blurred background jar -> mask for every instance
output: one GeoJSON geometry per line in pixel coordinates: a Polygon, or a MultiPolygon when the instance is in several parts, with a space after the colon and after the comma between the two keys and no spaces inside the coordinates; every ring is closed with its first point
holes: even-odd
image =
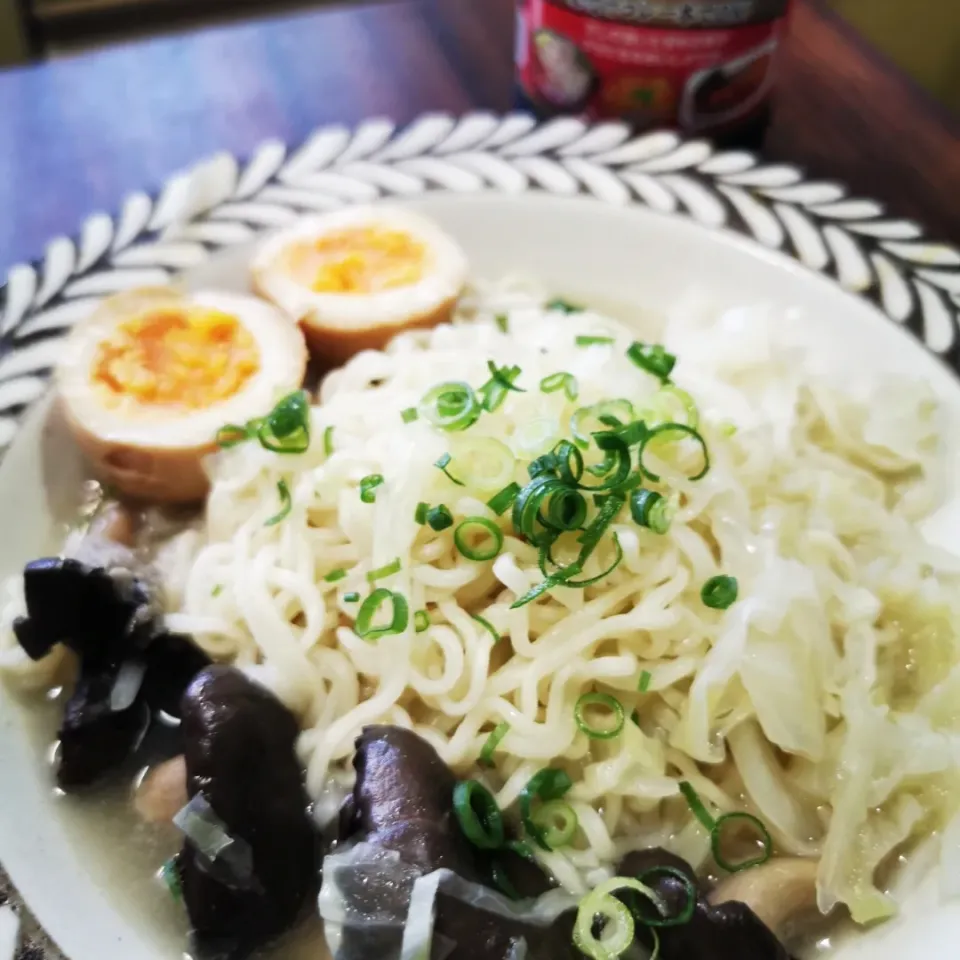
{"type": "Polygon", "coordinates": [[[775,83],[777,54],[786,30],[791,0],[519,0],[516,58],[519,105],[543,117],[565,114],[626,121],[638,128],[674,126],[689,134],[710,136],[728,142],[756,145],[765,130],[775,83]]]}

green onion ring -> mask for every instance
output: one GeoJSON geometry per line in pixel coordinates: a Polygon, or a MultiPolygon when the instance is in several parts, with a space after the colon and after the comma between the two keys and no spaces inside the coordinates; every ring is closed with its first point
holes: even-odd
{"type": "Polygon", "coordinates": [[[768,829],[760,819],[749,813],[736,811],[718,817],[711,832],[711,849],[717,865],[729,872],[738,872],[761,865],[771,858],[773,851],[773,841],[768,829]],[[726,860],[721,851],[722,829],[724,825],[737,820],[746,821],[756,828],[760,835],[763,847],[763,852],[760,856],[736,863],[732,863],[726,860]]]}
{"type": "Polygon", "coordinates": [[[251,424],[259,422],[253,421],[246,425],[228,424],[218,429],[214,440],[220,448],[225,449],[240,445],[252,439],[259,427],[251,428],[251,424]]]}
{"type": "Polygon", "coordinates": [[[490,635],[496,645],[502,638],[501,636],[490,622],[481,616],[476,614],[470,614],[471,618],[480,624],[490,635]]]}
{"type": "Polygon", "coordinates": [[[440,532],[448,528],[453,525],[453,517],[450,511],[443,503],[427,510],[425,517],[426,524],[430,526],[435,532],[440,532]]]}
{"type": "Polygon", "coordinates": [[[331,583],[335,583],[343,579],[347,576],[347,571],[343,568],[338,568],[328,573],[324,578],[325,582],[331,583]]]}
{"type": "Polygon", "coordinates": [[[441,470],[450,481],[459,486],[465,486],[464,482],[456,478],[449,472],[448,467],[452,459],[450,452],[446,452],[435,462],[434,466],[441,470]]]}
{"type": "Polygon", "coordinates": [[[385,636],[399,634],[406,630],[409,620],[409,606],[405,597],[401,594],[385,588],[377,588],[363,602],[357,613],[355,631],[362,639],[372,642],[385,636]],[[382,605],[389,601],[392,605],[392,616],[390,624],[383,627],[372,627],[372,621],[382,605]]]}
{"type": "Polygon", "coordinates": [[[593,433],[594,441],[599,449],[616,457],[616,461],[607,478],[601,483],[595,485],[578,483],[579,489],[594,491],[613,490],[627,480],[631,470],[631,457],[629,448],[617,434],[608,432],[593,433]]]}
{"type": "Polygon", "coordinates": [[[454,543],[459,552],[469,560],[481,562],[490,560],[498,555],[503,545],[503,533],[493,521],[481,516],[474,516],[464,519],[456,528],[453,535],[454,543]],[[485,546],[483,542],[471,545],[468,539],[470,533],[477,530],[481,530],[491,538],[491,542],[485,546]]]}
{"type": "Polygon", "coordinates": [[[658,344],[649,345],[636,341],[627,349],[627,356],[636,366],[662,381],[666,381],[675,366],[677,358],[672,354],[668,353],[662,345],[658,344]]]}
{"type": "Polygon", "coordinates": [[[370,504],[375,502],[376,496],[376,488],[384,483],[384,477],[380,474],[371,474],[361,479],[359,487],[360,491],[360,498],[363,503],[370,504]]]}
{"type": "Polygon", "coordinates": [[[488,736],[480,752],[478,760],[478,764],[485,767],[490,767],[494,766],[493,755],[500,743],[512,727],[508,721],[501,721],[488,736]]]}
{"type": "Polygon", "coordinates": [[[613,739],[622,732],[624,725],[624,710],[619,700],[608,694],[595,692],[582,694],[577,700],[574,710],[574,718],[578,728],[590,738],[604,740],[613,739]],[[612,719],[612,724],[601,726],[589,723],[585,715],[586,709],[591,706],[602,706],[608,710],[612,719]]]}
{"type": "Polygon", "coordinates": [[[631,516],[638,525],[648,528],[654,533],[662,535],[667,533],[670,527],[670,506],[668,500],[660,494],[648,489],[642,488],[632,493],[630,501],[631,516]]]}
{"type": "Polygon", "coordinates": [[[495,887],[497,887],[504,896],[511,900],[516,901],[523,899],[518,892],[510,880],[501,863],[496,860],[494,860],[491,866],[491,879],[495,887]]]}
{"type": "Polygon", "coordinates": [[[569,804],[562,800],[550,800],[542,805],[532,814],[532,821],[541,832],[542,839],[548,849],[554,850],[570,844],[579,826],[577,814],[569,804]]]}
{"type": "Polygon", "coordinates": [[[711,578],[705,582],[701,589],[701,599],[704,605],[712,609],[726,610],[737,600],[739,588],[737,579],[731,576],[719,575],[711,578]]]}
{"type": "Polygon", "coordinates": [[[468,840],[479,849],[493,850],[502,846],[505,838],[503,819],[494,797],[482,784],[474,780],[458,782],[454,788],[453,797],[454,811],[461,829],[468,840]],[[479,802],[480,810],[476,809],[479,802]]]}
{"type": "Polygon", "coordinates": [[[561,297],[556,297],[549,301],[545,305],[545,309],[548,310],[558,311],[569,314],[574,313],[584,312],[585,308],[561,297]]]}
{"type": "Polygon", "coordinates": [[[277,489],[281,502],[281,508],[278,513],[265,521],[265,526],[273,526],[278,524],[284,520],[290,513],[292,509],[292,498],[287,484],[284,479],[280,479],[277,483],[277,489]]]}
{"type": "Polygon", "coordinates": [[[401,411],[401,418],[403,422],[408,424],[415,421],[419,418],[419,413],[416,407],[410,407],[401,411]]]}
{"type": "Polygon", "coordinates": [[[571,403],[577,399],[579,392],[579,388],[577,380],[573,375],[567,372],[559,372],[547,376],[540,381],[540,391],[547,394],[562,390],[571,403]]]}
{"type": "Polygon", "coordinates": [[[487,506],[495,513],[501,517],[512,505],[521,489],[520,485],[516,482],[512,482],[496,493],[491,499],[487,501],[487,506]]]}
{"type": "Polygon", "coordinates": [[[696,887],[687,875],[675,867],[664,865],[659,865],[651,868],[640,874],[638,878],[642,883],[647,883],[648,878],[658,876],[670,876],[680,881],[684,888],[686,895],[682,910],[671,917],[660,911],[667,906],[662,901],[657,907],[657,915],[654,919],[637,911],[638,919],[648,927],[664,927],[679,926],[689,922],[692,918],[697,904],[698,894],[696,887]]]}
{"type": "Polygon", "coordinates": [[[401,562],[399,556],[387,564],[368,572],[366,576],[368,582],[373,583],[377,580],[391,576],[399,572],[401,568],[401,562]]]}
{"type": "Polygon", "coordinates": [[[582,454],[576,445],[564,440],[557,444],[552,453],[557,471],[561,479],[571,485],[577,485],[582,477],[584,469],[584,462],[582,454]]]}
{"type": "Polygon", "coordinates": [[[430,620],[429,615],[426,610],[421,609],[415,612],[414,617],[414,625],[416,633],[421,633],[426,631],[430,625],[430,620]]]}
{"type": "Polygon", "coordinates": [[[447,431],[460,431],[469,428],[479,418],[482,408],[479,400],[470,385],[461,381],[449,381],[437,385],[427,392],[420,402],[418,409],[421,416],[437,428],[447,431]]]}
{"type": "Polygon", "coordinates": [[[325,455],[329,457],[333,454],[334,450],[333,440],[334,428],[332,425],[325,428],[323,435],[323,447],[325,455]]]}
{"type": "Polygon", "coordinates": [[[681,781],[678,786],[679,791],[687,802],[691,811],[699,822],[709,831],[713,830],[716,824],[716,820],[709,812],[693,786],[687,781],[681,781]]]}
{"type": "Polygon", "coordinates": [[[687,477],[692,482],[702,479],[710,469],[710,461],[709,454],[705,440],[697,430],[684,424],[672,422],[662,424],[650,430],[640,443],[637,453],[638,465],[643,473],[654,482],[660,482],[660,477],[649,470],[643,463],[643,454],[649,443],[656,437],[665,433],[681,433],[690,437],[699,444],[703,455],[703,467],[697,474],[687,477]]]}
{"type": "Polygon", "coordinates": [[[541,828],[532,820],[532,806],[535,798],[545,802],[562,798],[572,786],[572,780],[566,772],[560,769],[546,767],[537,772],[524,787],[520,795],[520,809],[522,822],[525,829],[541,848],[549,850],[543,838],[541,828]]]}
{"type": "MultiPolygon", "coordinates": [[[[666,911],[658,894],[639,880],[633,878],[618,876],[602,883],[580,901],[573,936],[575,946],[593,960],[616,960],[633,944],[635,932],[633,916],[628,907],[613,894],[617,891],[626,889],[638,892],[654,905],[661,917],[666,911]],[[599,915],[605,930],[610,924],[614,925],[613,934],[600,939],[592,934],[599,915]]],[[[650,929],[654,944],[654,952],[649,960],[655,960],[659,954],[659,938],[655,929],[650,929]]]]}
{"type": "MultiPolygon", "coordinates": [[[[611,564],[604,570],[595,576],[580,580],[564,579],[564,586],[572,588],[583,588],[592,585],[601,581],[611,574],[619,565],[622,561],[623,557],[623,551],[618,537],[615,533],[612,537],[616,553],[615,557],[611,564]]],[[[580,566],[580,570],[574,572],[582,572],[582,564],[578,561],[576,565],[580,566]]]]}

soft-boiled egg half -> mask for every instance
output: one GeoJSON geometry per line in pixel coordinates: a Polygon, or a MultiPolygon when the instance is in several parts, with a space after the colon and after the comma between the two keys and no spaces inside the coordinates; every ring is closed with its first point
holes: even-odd
{"type": "Polygon", "coordinates": [[[406,209],[378,206],[349,208],[306,218],[272,236],[260,247],[251,264],[254,289],[301,323],[312,352],[325,366],[341,363],[361,349],[380,348],[401,329],[432,326],[449,319],[467,280],[467,258],[455,241],[429,219],[406,209]]]}
{"type": "Polygon", "coordinates": [[[59,394],[69,425],[98,478],[129,497],[162,502],[190,502],[203,498],[209,485],[201,459],[216,448],[217,430],[229,423],[240,424],[269,412],[279,398],[301,386],[308,356],[302,333],[290,319],[268,304],[251,297],[219,292],[178,293],[174,288],[151,288],[111,297],[70,333],[57,374],[59,394]]]}

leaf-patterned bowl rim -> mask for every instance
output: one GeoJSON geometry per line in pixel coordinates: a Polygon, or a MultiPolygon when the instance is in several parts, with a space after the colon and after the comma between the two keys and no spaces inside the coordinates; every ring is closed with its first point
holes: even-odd
{"type": "Polygon", "coordinates": [[[539,124],[527,114],[473,113],[457,118],[442,114],[426,114],[402,129],[385,119],[372,119],[354,128],[322,126],[294,151],[278,140],[264,141],[244,164],[229,154],[218,154],[171,178],[154,197],[140,191],[125,198],[115,218],[100,212],[87,218],[74,239],[62,236],[51,241],[41,262],[14,265],[0,294],[0,452],[13,440],[22,411],[43,392],[65,333],[106,295],[135,286],[169,282],[180,270],[198,265],[214,253],[312,211],[439,190],[457,193],[543,191],[557,196],[588,195],[607,205],[641,204],[662,214],[688,217],[708,228],[736,230],[769,249],[779,250],[872,302],[960,374],[960,252],[950,246],[926,241],[918,224],[886,216],[882,204],[853,196],[839,183],[807,179],[797,166],[767,163],[744,151],[719,152],[707,142],[664,131],[635,136],[625,124],[590,125],[570,117],[539,124]]]}

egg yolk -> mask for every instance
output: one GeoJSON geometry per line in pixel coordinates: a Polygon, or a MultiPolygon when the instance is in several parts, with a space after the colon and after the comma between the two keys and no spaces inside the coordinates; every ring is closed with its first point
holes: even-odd
{"type": "Polygon", "coordinates": [[[375,227],[348,228],[324,235],[310,242],[293,246],[288,252],[288,269],[295,278],[318,293],[372,293],[410,285],[421,279],[426,268],[427,250],[423,244],[403,232],[375,227]]]}
{"type": "Polygon", "coordinates": [[[211,309],[195,308],[188,309],[164,308],[124,321],[99,347],[92,371],[93,380],[115,401],[132,400],[142,405],[173,406],[189,409],[203,408],[235,395],[261,367],[257,345],[250,333],[235,317],[211,309]]]}

